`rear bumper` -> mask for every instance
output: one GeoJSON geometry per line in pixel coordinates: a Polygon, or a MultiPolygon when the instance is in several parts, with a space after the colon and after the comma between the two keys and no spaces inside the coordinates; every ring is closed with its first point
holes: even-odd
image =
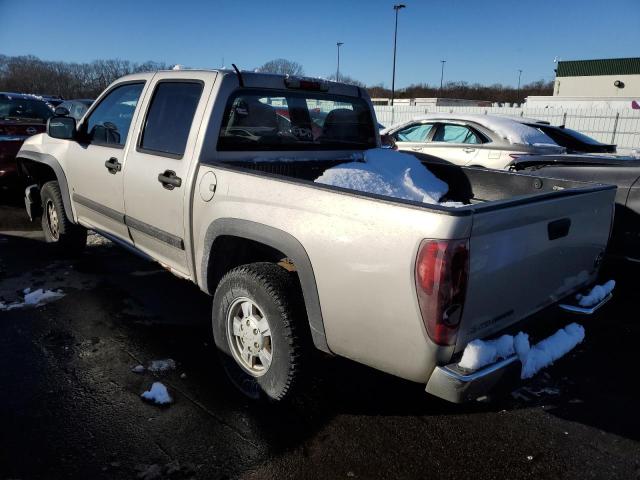
{"type": "MultiPolygon", "coordinates": [[[[474,371],[469,371],[459,367],[457,363],[436,367],[433,372],[426,386],[426,392],[454,403],[461,403],[474,400],[487,395],[513,388],[520,382],[522,365],[516,354],[474,371]]],[[[566,302],[550,308],[579,315],[592,315],[613,297],[611,293],[597,304],[589,308],[579,307],[570,302],[566,302]]],[[[533,316],[550,314],[552,312],[544,311],[533,316]]],[[[569,320],[575,320],[574,315],[570,315],[569,320]]]]}
{"type": "Polygon", "coordinates": [[[504,389],[516,384],[520,378],[521,364],[517,356],[514,355],[508,358],[471,373],[465,373],[455,364],[448,365],[441,367],[436,367],[429,380],[426,387],[427,392],[454,403],[460,403],[475,400],[490,393],[504,389]]]}

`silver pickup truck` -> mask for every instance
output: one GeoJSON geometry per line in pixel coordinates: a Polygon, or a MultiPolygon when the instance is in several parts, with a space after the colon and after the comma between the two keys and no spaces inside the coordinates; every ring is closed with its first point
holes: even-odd
{"type": "Polygon", "coordinates": [[[110,85],[78,123],[71,117],[52,117],[46,133],[28,138],[18,155],[19,170],[31,180],[24,199],[31,218],[41,218],[46,239],[66,254],[79,252],[86,242],[86,229],[92,229],[130,249],[154,259],[176,275],[192,281],[213,298],[212,332],[231,380],[248,395],[279,400],[291,395],[312,346],[424,385],[430,393],[455,402],[478,398],[497,386],[518,363],[513,357],[470,373],[457,365],[468,341],[500,335],[593,283],[611,231],[615,187],[440,164],[426,165],[450,187],[446,200],[465,203],[461,208],[429,204],[314,183],[327,169],[353,160],[353,154],[381,146],[375,116],[366,91],[354,86],[302,78],[224,70],[212,71],[181,70],[129,75],[110,85]]]}

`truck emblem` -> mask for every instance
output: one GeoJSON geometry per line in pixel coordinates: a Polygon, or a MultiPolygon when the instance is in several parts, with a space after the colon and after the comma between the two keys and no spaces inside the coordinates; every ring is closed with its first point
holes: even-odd
{"type": "Polygon", "coordinates": [[[37,133],[37,130],[33,127],[29,127],[26,129],[26,133],[32,135],[37,133]]]}

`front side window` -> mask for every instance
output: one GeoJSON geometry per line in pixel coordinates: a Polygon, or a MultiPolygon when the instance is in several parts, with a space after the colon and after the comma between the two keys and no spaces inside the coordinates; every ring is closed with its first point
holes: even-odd
{"type": "Polygon", "coordinates": [[[395,134],[397,141],[404,142],[426,142],[427,139],[430,132],[433,127],[433,124],[419,124],[415,125],[411,125],[400,130],[395,134]]]}
{"type": "Polygon", "coordinates": [[[439,126],[438,130],[432,139],[435,142],[459,143],[464,144],[478,144],[482,143],[480,136],[468,127],[462,125],[448,124],[444,124],[439,126]]]}
{"type": "Polygon", "coordinates": [[[226,151],[259,150],[331,150],[376,148],[376,135],[369,106],[363,99],[311,92],[289,91],[262,91],[243,89],[232,96],[226,110],[218,142],[218,150],[226,151]]]}
{"type": "Polygon", "coordinates": [[[195,112],[199,102],[203,88],[203,84],[199,82],[161,82],[157,86],[148,111],[140,144],[142,149],[181,157],[184,153],[195,112]]]}
{"type": "Polygon", "coordinates": [[[90,115],[86,122],[86,130],[89,142],[106,146],[123,147],[128,135],[129,129],[144,83],[133,83],[123,85],[115,88],[105,97],[90,115]]]}

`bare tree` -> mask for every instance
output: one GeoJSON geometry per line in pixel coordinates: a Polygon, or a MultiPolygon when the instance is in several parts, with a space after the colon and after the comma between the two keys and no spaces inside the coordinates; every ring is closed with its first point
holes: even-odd
{"type": "Polygon", "coordinates": [[[257,71],[267,73],[272,73],[286,75],[299,76],[304,75],[304,70],[302,65],[294,61],[281,58],[278,58],[267,62],[257,69],[257,71]]]}
{"type": "Polygon", "coordinates": [[[135,63],[119,59],[99,60],[89,63],[76,63],[45,61],[33,56],[21,56],[11,57],[0,54],[0,91],[7,91],[53,95],[59,95],[65,98],[94,98],[112,82],[121,76],[131,73],[145,71],[151,71],[168,68],[167,64],[155,62],[135,63]]]}

